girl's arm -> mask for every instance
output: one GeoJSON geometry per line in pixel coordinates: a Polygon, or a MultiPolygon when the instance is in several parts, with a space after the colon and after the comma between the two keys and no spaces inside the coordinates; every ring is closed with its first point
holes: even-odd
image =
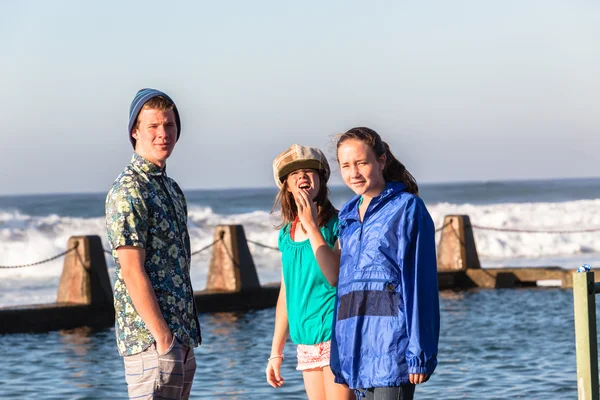
{"type": "Polygon", "coordinates": [[[285,380],[281,377],[280,371],[283,358],[283,350],[289,334],[289,329],[286,302],[286,290],[284,280],[282,276],[279,295],[276,308],[275,324],[271,351],[266,370],[266,378],[269,384],[275,388],[282,386],[285,380]]]}
{"type": "Polygon", "coordinates": [[[405,354],[408,366],[408,372],[413,383],[422,383],[432,374],[437,364],[437,358],[440,322],[439,299],[435,242],[435,234],[433,222],[426,208],[421,199],[417,198],[408,204],[398,232],[399,243],[406,243],[406,247],[398,249],[398,260],[404,260],[401,271],[406,321],[409,343],[405,354]]]}
{"type": "Polygon", "coordinates": [[[314,255],[323,274],[331,286],[336,286],[338,281],[340,260],[340,250],[337,241],[334,250],[327,244],[317,224],[317,218],[318,212],[316,203],[309,200],[305,192],[301,191],[295,199],[298,210],[298,218],[307,232],[314,255]]]}

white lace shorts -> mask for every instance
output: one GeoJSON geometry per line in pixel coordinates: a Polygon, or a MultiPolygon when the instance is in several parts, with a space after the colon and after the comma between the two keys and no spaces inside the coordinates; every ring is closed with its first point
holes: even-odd
{"type": "Polygon", "coordinates": [[[297,345],[297,353],[298,365],[296,369],[300,371],[317,368],[322,368],[330,365],[330,341],[324,342],[312,345],[303,345],[301,344],[297,345]]]}

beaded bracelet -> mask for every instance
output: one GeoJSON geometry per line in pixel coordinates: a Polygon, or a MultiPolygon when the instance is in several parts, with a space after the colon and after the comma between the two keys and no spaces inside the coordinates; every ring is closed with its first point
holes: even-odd
{"type": "Polygon", "coordinates": [[[282,354],[280,355],[276,355],[269,358],[268,359],[267,361],[271,361],[272,359],[281,358],[282,360],[284,359],[284,355],[282,354]]]}

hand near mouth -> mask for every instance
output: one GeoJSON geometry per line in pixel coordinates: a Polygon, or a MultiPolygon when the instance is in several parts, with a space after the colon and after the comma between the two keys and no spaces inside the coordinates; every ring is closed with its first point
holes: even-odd
{"type": "Polygon", "coordinates": [[[294,196],[298,211],[298,217],[301,223],[307,230],[310,228],[317,227],[317,222],[318,210],[316,202],[310,200],[308,196],[308,190],[301,190],[298,192],[294,196]]]}

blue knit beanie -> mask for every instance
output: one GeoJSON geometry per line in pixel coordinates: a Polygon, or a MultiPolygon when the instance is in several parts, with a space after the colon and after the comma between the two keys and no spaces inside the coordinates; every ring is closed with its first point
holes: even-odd
{"type": "Polygon", "coordinates": [[[133,100],[130,107],[129,117],[128,134],[130,140],[135,150],[136,139],[132,135],[132,130],[136,123],[138,115],[146,102],[155,97],[161,96],[171,101],[174,105],[173,109],[175,116],[175,120],[177,128],[177,140],[179,139],[181,128],[179,113],[177,108],[173,100],[168,95],[161,91],[149,88],[139,90],[133,100]]]}

